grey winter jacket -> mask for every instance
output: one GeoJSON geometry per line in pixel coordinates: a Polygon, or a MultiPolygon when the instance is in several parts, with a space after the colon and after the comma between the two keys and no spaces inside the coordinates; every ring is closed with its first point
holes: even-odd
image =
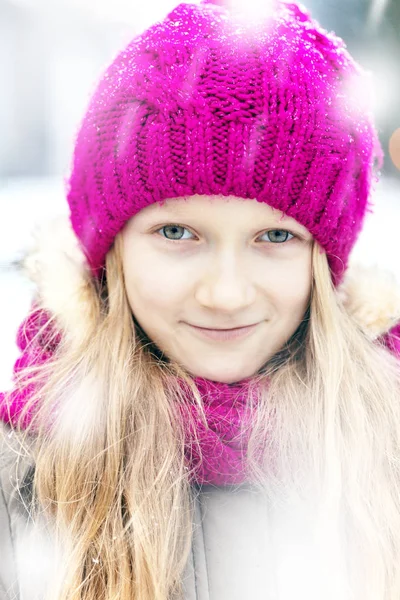
{"type": "MultiPolygon", "coordinates": [[[[266,522],[265,506],[250,488],[243,487],[228,491],[205,486],[196,501],[195,518],[195,530],[192,548],[184,579],[185,600],[241,600],[245,598],[279,598],[273,593],[272,568],[274,557],[269,555],[269,532],[266,522]]],[[[0,423],[1,443],[0,466],[0,600],[35,600],[40,598],[40,590],[45,581],[48,558],[48,542],[39,531],[35,531],[28,515],[30,480],[32,473],[32,464],[22,462],[19,472],[15,473],[16,457],[8,427],[0,423]]]]}
{"type": "MultiPolygon", "coordinates": [[[[196,499],[192,548],[184,575],[185,600],[287,600],[296,598],[321,599],[317,594],[315,572],[315,563],[307,539],[307,533],[312,515],[281,514],[278,518],[259,493],[249,486],[242,486],[234,488],[219,488],[208,486],[202,489],[196,499]],[[307,595],[296,595],[301,587],[308,590],[307,595]]],[[[33,464],[22,461],[16,473],[16,456],[8,425],[0,424],[0,600],[43,600],[46,581],[52,562],[51,542],[44,531],[30,521],[28,510],[33,464]]],[[[333,594],[332,598],[344,600],[345,595],[333,594]]]]}

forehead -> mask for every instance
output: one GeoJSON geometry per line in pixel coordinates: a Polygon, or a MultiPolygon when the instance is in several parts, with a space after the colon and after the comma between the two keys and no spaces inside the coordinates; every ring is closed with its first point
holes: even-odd
{"type": "Polygon", "coordinates": [[[140,219],[165,218],[194,218],[199,221],[205,222],[219,217],[223,220],[227,219],[231,222],[236,221],[244,225],[249,221],[252,225],[262,221],[268,224],[276,224],[282,227],[283,225],[295,227],[307,234],[307,229],[294,219],[286,215],[282,211],[273,208],[264,202],[259,202],[255,199],[250,199],[233,196],[211,195],[195,195],[168,199],[160,203],[154,203],[142,209],[137,215],[140,219]]]}

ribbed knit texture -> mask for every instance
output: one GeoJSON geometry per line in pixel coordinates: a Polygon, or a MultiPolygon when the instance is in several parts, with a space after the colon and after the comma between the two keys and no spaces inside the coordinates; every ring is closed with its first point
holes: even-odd
{"type": "Polygon", "coordinates": [[[306,227],[327,252],[335,285],[341,281],[353,246],[361,229],[376,168],[381,168],[382,153],[370,113],[370,81],[349,55],[342,40],[322,29],[305,11],[294,4],[279,2],[272,18],[265,17],[251,26],[221,6],[181,4],[162,21],[135,38],[115,59],[101,78],[78,133],[67,195],[73,228],[81,242],[92,270],[98,275],[116,234],[132,216],[145,206],[168,198],[204,194],[255,198],[285,212],[306,227]]]}
{"type": "Polygon", "coordinates": [[[211,484],[220,486],[239,484],[249,480],[250,476],[247,469],[246,462],[248,442],[251,429],[250,415],[247,410],[247,403],[251,397],[248,391],[247,381],[243,381],[233,385],[211,381],[198,377],[194,379],[203,401],[207,424],[207,428],[199,415],[198,408],[194,402],[188,405],[196,421],[195,432],[189,424],[193,422],[187,419],[185,454],[189,467],[193,469],[192,480],[200,484],[211,484]],[[199,443],[194,443],[194,433],[199,443]]]}

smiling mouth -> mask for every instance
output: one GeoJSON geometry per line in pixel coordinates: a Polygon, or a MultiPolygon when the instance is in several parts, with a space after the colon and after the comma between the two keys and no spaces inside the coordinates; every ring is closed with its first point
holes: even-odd
{"type": "Polygon", "coordinates": [[[223,329],[215,329],[199,327],[197,326],[188,324],[191,328],[202,336],[211,339],[219,341],[224,341],[242,338],[248,335],[256,329],[258,323],[247,326],[242,326],[237,328],[223,329]]]}
{"type": "Polygon", "coordinates": [[[231,328],[221,328],[217,327],[215,328],[199,326],[193,324],[187,323],[190,325],[199,329],[213,331],[232,331],[252,327],[258,324],[259,323],[255,323],[247,325],[239,326],[231,328]]]}

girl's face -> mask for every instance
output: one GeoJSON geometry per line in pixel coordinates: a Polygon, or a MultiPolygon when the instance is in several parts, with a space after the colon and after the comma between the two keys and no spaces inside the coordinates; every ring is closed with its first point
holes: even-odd
{"type": "Polygon", "coordinates": [[[297,329],[306,311],[310,297],[312,236],[303,226],[264,203],[232,196],[197,196],[169,199],[162,205],[155,203],[143,209],[130,220],[123,230],[123,265],[128,299],[134,316],[146,334],[167,357],[180,363],[191,375],[232,384],[256,373],[284,344],[297,329]]]}

